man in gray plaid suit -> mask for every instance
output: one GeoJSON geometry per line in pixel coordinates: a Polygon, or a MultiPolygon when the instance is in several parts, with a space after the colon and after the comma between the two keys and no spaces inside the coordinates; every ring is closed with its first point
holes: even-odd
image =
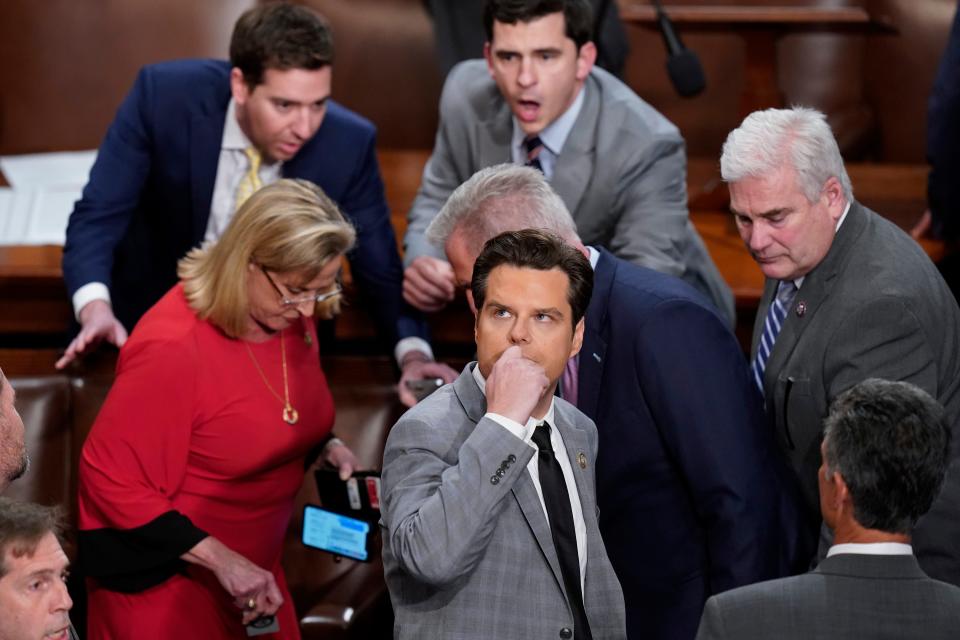
{"type": "Polygon", "coordinates": [[[395,638],[520,638],[602,639],[625,638],[623,595],[599,535],[595,494],[596,427],[590,419],[553,394],[570,357],[579,351],[583,334],[583,318],[592,290],[592,269],[583,254],[548,233],[528,230],[501,234],[487,242],[475,265],[470,291],[476,310],[477,363],[470,363],[455,382],[444,387],[406,413],[392,429],[384,453],[382,518],[385,574],[396,614],[395,638]]]}

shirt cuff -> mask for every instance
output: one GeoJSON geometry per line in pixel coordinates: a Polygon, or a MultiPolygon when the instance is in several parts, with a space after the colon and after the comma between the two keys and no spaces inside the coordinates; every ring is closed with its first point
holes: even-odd
{"type": "Polygon", "coordinates": [[[415,336],[409,336],[398,341],[395,347],[394,352],[395,359],[398,365],[402,367],[403,360],[406,355],[413,351],[419,351],[423,353],[432,361],[434,358],[432,350],[429,343],[422,338],[415,336]]]}
{"type": "Polygon", "coordinates": [[[91,282],[79,288],[73,295],[72,300],[75,317],[79,323],[79,313],[87,304],[95,300],[103,300],[110,304],[111,300],[109,290],[105,284],[98,282],[91,282]]]}
{"type": "Polygon", "coordinates": [[[500,414],[489,412],[484,415],[484,417],[488,418],[505,428],[513,435],[521,440],[525,440],[525,426],[515,421],[500,414]]]}

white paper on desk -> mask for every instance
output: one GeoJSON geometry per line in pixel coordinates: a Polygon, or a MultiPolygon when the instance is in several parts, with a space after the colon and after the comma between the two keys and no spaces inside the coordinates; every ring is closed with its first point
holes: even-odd
{"type": "Polygon", "coordinates": [[[76,201],[80,198],[82,187],[65,187],[58,187],[20,189],[0,188],[0,245],[31,245],[54,244],[62,245],[65,241],[65,233],[68,219],[76,201]]]}
{"type": "Polygon", "coordinates": [[[87,151],[42,153],[0,157],[0,167],[9,185],[15,189],[43,188],[69,186],[82,188],[88,180],[90,170],[96,158],[96,149],[87,151]]]}

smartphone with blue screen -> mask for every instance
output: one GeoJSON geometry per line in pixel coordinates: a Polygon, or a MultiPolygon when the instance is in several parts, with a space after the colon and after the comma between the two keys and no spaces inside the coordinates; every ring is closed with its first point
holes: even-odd
{"type": "Polygon", "coordinates": [[[369,522],[329,511],[313,505],[305,505],[302,532],[302,542],[306,545],[335,555],[349,558],[364,562],[370,562],[372,555],[373,527],[369,522]]]}

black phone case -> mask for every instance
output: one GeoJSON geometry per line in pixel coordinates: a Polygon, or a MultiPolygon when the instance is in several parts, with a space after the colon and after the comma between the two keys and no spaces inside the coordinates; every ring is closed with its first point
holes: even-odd
{"type": "Polygon", "coordinates": [[[356,509],[351,506],[346,482],[340,479],[337,469],[322,467],[315,471],[315,477],[322,506],[326,510],[376,524],[380,517],[380,509],[372,506],[366,486],[366,478],[380,478],[380,471],[357,471],[351,477],[357,480],[358,490],[360,501],[360,509],[356,509]]]}

